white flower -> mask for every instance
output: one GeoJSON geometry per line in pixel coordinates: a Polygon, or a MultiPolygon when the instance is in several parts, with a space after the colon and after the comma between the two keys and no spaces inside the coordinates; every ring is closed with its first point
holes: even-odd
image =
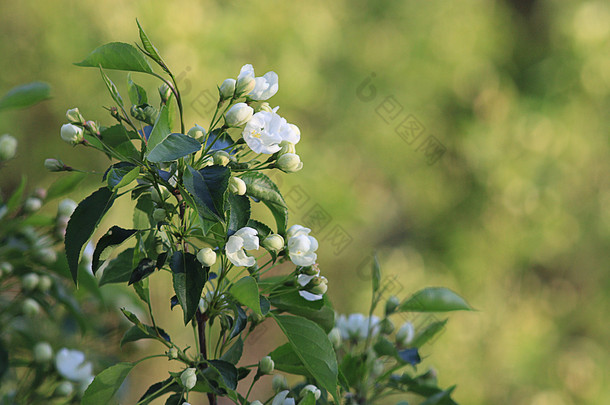
{"type": "Polygon", "coordinates": [[[293,144],[297,144],[300,140],[300,131],[298,127],[293,124],[287,123],[282,126],[280,135],[281,135],[283,140],[289,142],[293,144]]]}
{"type": "Polygon", "coordinates": [[[255,79],[254,71],[252,65],[248,64],[242,67],[238,76],[235,87],[235,91],[237,95],[244,93],[250,93],[254,88],[256,84],[255,79]]]}
{"type": "Polygon", "coordinates": [[[85,354],[77,350],[70,350],[66,348],[62,348],[56,353],[55,364],[58,372],[66,379],[88,385],[93,380],[92,369],[92,365],[89,361],[85,363],[85,354]]]}
{"type": "Polygon", "coordinates": [[[255,258],[247,255],[246,254],[245,250],[259,249],[259,240],[256,230],[250,227],[244,227],[239,230],[228,239],[225,249],[228,259],[236,266],[252,267],[256,262],[255,258]]]}
{"type": "MultiPolygon", "coordinates": [[[[369,326],[369,318],[359,313],[350,314],[346,319],[345,315],[339,315],[336,321],[336,327],[340,330],[342,339],[345,340],[354,339],[359,340],[363,340],[367,338],[369,326]]],[[[379,332],[379,325],[380,321],[378,317],[372,316],[370,319],[371,335],[376,336],[379,332]]]]}
{"type": "Polygon", "coordinates": [[[318,247],[318,243],[316,239],[308,234],[312,231],[311,230],[300,225],[294,225],[288,229],[287,234],[288,244],[287,242],[289,256],[292,262],[298,266],[310,266],[314,264],[317,258],[316,251],[318,247]]]}
{"type": "Polygon", "coordinates": [[[279,88],[278,80],[278,76],[275,72],[271,71],[265,74],[264,76],[255,78],[255,87],[248,95],[251,99],[259,101],[262,100],[267,100],[271,97],[276,94],[279,88]]]}
{"type": "Polygon", "coordinates": [[[303,397],[308,393],[306,392],[311,392],[313,393],[316,400],[320,398],[321,394],[321,390],[314,385],[310,384],[306,385],[301,391],[299,396],[303,397]]]}
{"type": "Polygon", "coordinates": [[[245,103],[237,103],[230,108],[226,113],[225,118],[227,125],[233,127],[237,127],[246,124],[252,117],[254,112],[253,108],[249,106],[245,103]]]}
{"type": "Polygon", "coordinates": [[[216,262],[217,256],[216,254],[211,248],[207,247],[206,248],[202,248],[197,254],[197,258],[203,266],[210,267],[216,262]]]}
{"type": "Polygon", "coordinates": [[[324,276],[319,276],[319,270],[312,275],[306,274],[299,274],[297,277],[297,282],[303,289],[299,290],[299,294],[304,298],[309,301],[316,301],[322,299],[327,290],[327,280],[324,276]]]}
{"type": "Polygon", "coordinates": [[[24,210],[27,212],[34,212],[39,210],[42,206],[42,202],[39,198],[31,197],[27,198],[24,204],[24,210]]]}
{"type": "Polygon", "coordinates": [[[289,393],[288,389],[280,392],[273,398],[272,405],[295,405],[295,401],[294,398],[286,398],[289,393]]]}
{"type": "Polygon", "coordinates": [[[196,384],[197,381],[196,370],[195,368],[186,368],[182,373],[180,377],[183,385],[186,389],[190,391],[196,384]]]}
{"type": "Polygon", "coordinates": [[[0,136],[0,161],[4,161],[12,159],[16,155],[17,142],[16,138],[8,134],[3,134],[5,135],[0,136]]]}
{"type": "Polygon", "coordinates": [[[39,342],[34,346],[33,351],[33,355],[36,362],[40,363],[44,363],[50,361],[53,357],[53,350],[50,344],[46,342],[39,342]]]}
{"type": "Polygon", "coordinates": [[[74,200],[67,198],[61,201],[58,206],[58,216],[65,216],[70,217],[78,205],[74,200]]]}
{"type": "Polygon", "coordinates": [[[254,152],[259,153],[272,154],[279,151],[281,148],[278,144],[283,140],[280,134],[280,130],[283,123],[284,119],[275,113],[264,111],[260,111],[252,116],[243,130],[242,135],[247,144],[254,152]]]}
{"type": "Polygon", "coordinates": [[[61,128],[61,137],[64,141],[73,145],[80,143],[83,139],[83,129],[79,127],[72,124],[64,124],[61,128]]]}

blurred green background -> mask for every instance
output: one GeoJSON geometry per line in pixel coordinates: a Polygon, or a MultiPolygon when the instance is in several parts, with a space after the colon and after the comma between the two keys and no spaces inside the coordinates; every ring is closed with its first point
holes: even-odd
{"type": "MultiPolygon", "coordinates": [[[[339,312],[366,311],[370,288],[366,274],[371,252],[376,250],[393,293],[402,296],[428,285],[445,285],[464,295],[479,312],[453,314],[445,332],[433,345],[422,348],[426,365],[437,368],[441,386],[458,385],[455,400],[466,405],[493,404],[565,405],[610,403],[608,378],[610,323],[606,320],[610,309],[610,195],[608,126],[610,122],[610,3],[603,1],[550,0],[458,1],[338,0],[278,1],[50,1],[0,1],[0,92],[32,80],[45,80],[53,86],[53,99],[28,110],[2,114],[0,131],[14,134],[20,141],[18,157],[2,170],[0,188],[10,190],[25,173],[32,183],[49,184],[56,176],[43,171],[43,158],[56,157],[73,166],[102,172],[109,163],[81,148],[74,150],[58,138],[66,109],[78,106],[86,118],[109,124],[113,121],[100,106],[112,104],[97,70],[72,66],[97,46],[111,41],[136,42],[138,18],[174,72],[181,78],[188,126],[210,122],[206,99],[226,77],[235,77],[244,63],[253,63],[258,76],[272,69],[280,75],[280,90],[270,104],[283,106],[279,113],[301,128],[302,140],[297,149],[305,164],[303,172],[275,177],[290,205],[293,223],[310,224],[321,243],[318,263],[330,282],[329,293],[339,312]],[[444,153],[439,158],[429,146],[434,139],[444,153]],[[400,137],[396,131],[404,121],[408,125],[400,137]]],[[[98,187],[99,177],[94,175],[75,199],[98,187]]],[[[144,384],[154,382],[151,367],[134,378],[144,384]]],[[[124,92],[125,74],[113,71],[111,76],[124,92]]],[[[135,75],[152,92],[155,81],[135,75]]],[[[115,219],[128,223],[115,209],[115,219]]]]}

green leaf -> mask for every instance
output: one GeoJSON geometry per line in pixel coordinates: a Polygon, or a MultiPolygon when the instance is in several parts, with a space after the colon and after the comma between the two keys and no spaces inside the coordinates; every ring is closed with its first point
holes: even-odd
{"type": "Polygon", "coordinates": [[[274,289],[269,298],[271,304],[279,310],[288,312],[292,314],[304,317],[320,325],[326,332],[330,332],[334,325],[335,312],[331,306],[329,300],[325,295],[322,300],[314,301],[309,301],[305,299],[293,288],[286,288],[282,287],[274,289]]]}
{"type": "Polygon", "coordinates": [[[144,258],[140,260],[137,266],[133,271],[130,277],[128,284],[129,285],[133,284],[147,277],[155,271],[156,267],[156,261],[148,258],[144,258]]]}
{"type": "Polygon", "coordinates": [[[416,347],[420,347],[426,343],[432,338],[442,331],[446,324],[449,319],[446,319],[442,321],[436,321],[428,325],[423,329],[418,332],[409,346],[416,347]]]}
{"type": "Polygon", "coordinates": [[[298,405],[314,405],[316,404],[316,400],[314,394],[310,391],[308,391],[305,396],[302,400],[298,402],[298,405]]]}
{"type": "Polygon", "coordinates": [[[114,365],[104,370],[96,376],[92,383],[88,387],[85,392],[81,401],[81,404],[86,405],[105,405],[112,400],[125,379],[134,366],[133,363],[122,362],[114,365]]]}
{"type": "Polygon", "coordinates": [[[148,280],[143,280],[132,284],[136,293],[140,299],[146,303],[150,303],[150,294],[149,289],[148,280]]]}
{"type": "Polygon", "coordinates": [[[6,350],[2,341],[0,341],[0,382],[7,371],[9,368],[9,354],[7,350],[6,350]]]}
{"type": "Polygon", "coordinates": [[[286,203],[277,186],[269,177],[259,172],[247,172],[240,177],[246,183],[247,187],[246,194],[254,198],[263,202],[269,209],[275,218],[279,234],[285,234],[288,215],[288,209],[286,203]]]}
{"type": "Polygon", "coordinates": [[[405,312],[444,312],[460,310],[472,310],[465,300],[454,292],[444,287],[430,287],[418,291],[398,306],[398,311],[405,312]]]}
{"type": "Polygon", "coordinates": [[[63,176],[54,182],[49,188],[46,196],[45,201],[49,201],[53,199],[61,197],[68,194],[74,190],[84,180],[87,175],[87,173],[75,172],[63,176]]]}
{"type": "Polygon", "coordinates": [[[310,377],[310,373],[304,365],[300,358],[294,350],[291,343],[286,343],[273,350],[269,355],[275,363],[275,369],[292,374],[310,377]]]}
{"type": "Polygon", "coordinates": [[[0,99],[0,110],[29,107],[43,100],[50,98],[50,87],[47,83],[41,82],[33,82],[27,84],[21,85],[13,88],[0,99]]]}
{"type": "Polygon", "coordinates": [[[334,398],[336,403],[340,403],[337,390],[338,370],[336,355],[325,331],[315,323],[302,317],[286,315],[272,315],[276,321],[288,339],[290,343],[305,367],[317,382],[319,387],[326,389],[334,398]]]}
{"type": "Polygon", "coordinates": [[[106,187],[102,187],[85,199],[77,206],[68,223],[65,236],[65,249],[71,274],[75,284],[77,279],[78,265],[82,248],[91,236],[104,215],[112,205],[116,197],[114,193],[106,187]]]}
{"type": "Polygon", "coordinates": [[[105,83],[113,99],[120,107],[124,107],[124,103],[122,98],[116,86],[112,81],[104,72],[102,68],[100,66],[100,72],[105,83]]]}
{"type": "Polygon", "coordinates": [[[243,349],[244,345],[243,340],[239,337],[235,342],[220,358],[220,359],[235,365],[239,362],[243,353],[243,349]]]}
{"type": "Polygon", "coordinates": [[[124,344],[144,339],[152,339],[159,340],[161,339],[170,342],[171,340],[168,334],[162,329],[158,327],[157,328],[147,325],[137,326],[139,325],[135,325],[128,329],[121,340],[120,344],[121,348],[124,344]]]}
{"type": "Polygon", "coordinates": [[[234,391],[237,387],[237,381],[238,373],[236,367],[232,364],[228,362],[221,360],[210,360],[209,363],[219,372],[222,377],[225,386],[234,391]]]}
{"type": "Polygon", "coordinates": [[[133,271],[133,264],[134,248],[129,248],[119,254],[115,259],[111,260],[105,268],[100,279],[99,284],[101,286],[112,283],[127,283],[129,280],[133,271]]]}
{"type": "Polygon", "coordinates": [[[170,265],[173,275],[173,284],[176,295],[184,313],[184,318],[185,326],[193,318],[197,310],[203,288],[207,279],[207,268],[202,267],[195,255],[188,253],[183,253],[178,251],[174,253],[170,261],[170,265]]]}
{"type": "Polygon", "coordinates": [[[259,297],[259,289],[255,279],[250,276],[246,276],[234,283],[229,290],[231,294],[237,301],[251,309],[257,314],[262,315],[259,297]]]}
{"type": "Polygon", "coordinates": [[[230,235],[242,228],[246,226],[250,218],[251,212],[250,201],[247,196],[229,193],[227,199],[229,206],[228,234],[230,235]]]}
{"type": "Polygon", "coordinates": [[[198,151],[201,149],[201,144],[195,139],[186,135],[178,133],[170,133],[152,149],[149,146],[147,160],[156,163],[173,161],[198,151]]]}
{"type": "Polygon", "coordinates": [[[372,281],[373,293],[377,292],[379,290],[381,277],[381,273],[379,263],[376,255],[373,260],[372,273],[372,281]]]}
{"type": "Polygon", "coordinates": [[[152,69],[142,53],[136,48],[129,44],[118,42],[113,42],[101,46],[92,51],[84,60],[74,65],[85,67],[100,67],[107,69],[141,72],[152,74],[152,69]]]}
{"type": "Polygon", "coordinates": [[[184,184],[186,188],[193,197],[198,205],[206,209],[221,221],[224,221],[224,196],[227,189],[230,176],[230,168],[219,166],[208,166],[198,171],[189,166],[184,175],[184,184]]]}
{"type": "Polygon", "coordinates": [[[100,258],[104,251],[110,247],[120,245],[132,236],[138,231],[135,229],[124,229],[117,226],[113,226],[107,231],[105,235],[100,238],[96,245],[92,258],[92,270],[94,274],[104,262],[100,262],[100,258]]]}
{"type": "Polygon", "coordinates": [[[142,396],[136,404],[142,405],[146,405],[163,395],[168,394],[166,393],[177,391],[181,392],[183,388],[179,383],[175,381],[174,377],[170,377],[164,381],[158,382],[150,386],[147,390],[142,396]]]}
{"type": "Polygon", "coordinates": [[[21,203],[24,191],[25,191],[27,180],[25,176],[21,176],[21,180],[19,185],[8,200],[6,204],[6,211],[5,215],[11,212],[17,208],[21,203]]]}
{"type": "Polygon", "coordinates": [[[131,163],[127,162],[119,162],[110,166],[103,176],[103,180],[107,181],[108,187],[112,189],[117,189],[123,186],[127,185],[137,178],[139,174],[139,167],[131,163]]]}
{"type": "Polygon", "coordinates": [[[167,105],[163,105],[159,112],[157,119],[155,123],[148,139],[147,148],[147,154],[152,150],[168,136],[171,132],[170,120],[169,115],[170,113],[167,105]]]}
{"type": "Polygon", "coordinates": [[[129,97],[132,104],[138,105],[145,104],[148,102],[147,94],[144,88],[133,82],[132,77],[130,72],[127,76],[128,92],[129,97]]]}
{"type": "Polygon", "coordinates": [[[441,405],[454,403],[453,402],[450,397],[456,386],[453,386],[448,389],[438,393],[431,396],[425,401],[420,404],[422,405],[441,405]]]}
{"type": "Polygon", "coordinates": [[[164,62],[159,54],[157,49],[152,43],[140,24],[138,20],[136,19],[139,31],[139,35],[145,51],[149,54],[149,56],[161,66],[169,73],[169,72],[164,62]]]}
{"type": "Polygon", "coordinates": [[[168,398],[165,403],[165,405],[182,405],[186,401],[183,393],[181,392],[177,392],[179,393],[175,393],[168,397],[168,398]]]}

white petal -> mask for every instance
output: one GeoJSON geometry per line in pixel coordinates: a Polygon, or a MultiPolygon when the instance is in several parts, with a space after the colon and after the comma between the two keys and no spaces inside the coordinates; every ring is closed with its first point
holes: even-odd
{"type": "Polygon", "coordinates": [[[299,293],[303,298],[309,301],[314,301],[321,300],[323,297],[323,295],[314,294],[303,290],[300,290],[299,293]]]}

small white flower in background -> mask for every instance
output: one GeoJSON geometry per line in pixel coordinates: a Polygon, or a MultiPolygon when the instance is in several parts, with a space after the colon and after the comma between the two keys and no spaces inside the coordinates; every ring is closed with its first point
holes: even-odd
{"type": "Polygon", "coordinates": [[[16,155],[17,142],[16,138],[8,134],[3,134],[5,135],[0,136],[0,161],[4,161],[12,159],[16,155]]]}
{"type": "Polygon", "coordinates": [[[85,362],[85,354],[77,350],[70,350],[66,348],[62,348],[56,353],[55,363],[58,373],[68,380],[81,383],[84,386],[88,386],[93,379],[92,370],[92,364],[89,362],[85,362]]]}
{"type": "Polygon", "coordinates": [[[48,276],[46,275],[42,275],[39,280],[38,287],[40,291],[45,292],[49,291],[53,284],[53,280],[48,276]]]}
{"type": "Polygon", "coordinates": [[[28,197],[24,203],[24,210],[27,212],[34,212],[39,210],[42,206],[42,202],[39,198],[31,197],[29,199],[28,197]]]}
{"type": "Polygon", "coordinates": [[[238,177],[233,177],[235,176],[231,177],[229,181],[228,188],[231,193],[239,195],[243,195],[246,193],[247,189],[246,183],[240,178],[238,177]]]}
{"type": "Polygon", "coordinates": [[[227,125],[233,127],[238,127],[245,124],[252,118],[254,112],[253,108],[249,106],[245,103],[237,103],[230,108],[225,115],[225,120],[227,125]]]}
{"type": "Polygon", "coordinates": [[[291,173],[296,172],[302,169],[303,165],[298,155],[293,153],[284,153],[277,159],[276,164],[277,168],[287,173],[291,173]]]}
{"type": "Polygon", "coordinates": [[[22,306],[22,310],[24,314],[28,317],[33,317],[39,314],[40,310],[41,310],[40,305],[38,302],[31,298],[27,298],[23,301],[22,306]]]}
{"type": "Polygon", "coordinates": [[[250,402],[250,405],[262,405],[264,404],[260,401],[259,400],[255,400],[255,401],[250,402]]]}
{"type": "Polygon", "coordinates": [[[67,168],[66,167],[63,162],[57,159],[50,158],[46,158],[48,159],[45,159],[44,164],[45,169],[50,170],[48,171],[55,172],[63,171],[67,168]]]}
{"type": "Polygon", "coordinates": [[[259,240],[256,230],[250,227],[244,227],[239,230],[228,239],[225,249],[228,259],[236,266],[252,267],[256,262],[255,258],[247,255],[246,254],[245,250],[259,249],[259,240]]]}
{"type": "Polygon", "coordinates": [[[53,359],[53,350],[50,344],[46,342],[39,342],[34,346],[33,351],[34,358],[36,362],[41,363],[45,363],[53,359]]]}
{"type": "Polygon", "coordinates": [[[376,336],[379,332],[380,325],[380,321],[378,317],[374,316],[370,319],[362,314],[358,313],[354,313],[347,317],[344,315],[340,315],[336,320],[336,326],[341,333],[342,340],[363,340],[367,338],[369,326],[370,321],[371,333],[372,337],[376,336]]]}
{"type": "Polygon", "coordinates": [[[217,256],[213,249],[206,247],[207,248],[203,248],[198,252],[196,257],[203,266],[210,267],[216,262],[217,256]]]}
{"type": "Polygon", "coordinates": [[[25,291],[32,291],[36,289],[39,283],[40,277],[35,273],[27,273],[22,279],[22,285],[25,291]]]}
{"type": "Polygon", "coordinates": [[[276,392],[278,392],[286,390],[289,388],[287,380],[285,376],[280,374],[277,374],[273,376],[272,383],[272,389],[276,392]]]}
{"type": "Polygon", "coordinates": [[[316,400],[317,400],[321,397],[321,392],[317,386],[311,384],[307,385],[301,390],[300,395],[303,398],[308,392],[312,392],[313,393],[316,400]]]}
{"type": "Polygon", "coordinates": [[[250,93],[254,88],[256,84],[254,71],[252,65],[248,64],[242,67],[238,76],[235,87],[235,92],[237,95],[246,94],[250,93]]]}
{"type": "Polygon", "coordinates": [[[328,338],[335,348],[338,348],[341,344],[342,341],[341,334],[340,330],[336,327],[334,327],[328,334],[328,338]]]}
{"type": "Polygon", "coordinates": [[[227,78],[229,79],[224,80],[222,84],[220,85],[219,90],[222,100],[232,98],[235,92],[236,86],[236,80],[231,78],[227,78]]]}
{"type": "Polygon", "coordinates": [[[315,252],[318,247],[318,243],[316,239],[308,234],[312,231],[311,230],[300,225],[292,225],[287,232],[288,243],[287,241],[289,256],[292,262],[298,266],[310,266],[314,264],[317,259],[317,255],[315,252]]]}
{"type": "Polygon", "coordinates": [[[43,248],[39,248],[34,251],[34,256],[41,262],[48,265],[54,263],[57,259],[57,252],[51,248],[49,247],[41,247],[43,248]]]}
{"type": "Polygon", "coordinates": [[[60,132],[62,140],[73,145],[75,145],[83,141],[84,138],[83,133],[83,128],[79,127],[72,124],[64,124],[61,128],[61,132],[60,132]]]}
{"type": "Polygon", "coordinates": [[[204,128],[199,125],[195,124],[195,126],[194,126],[188,130],[187,135],[193,138],[198,139],[202,138],[205,136],[206,132],[205,128],[204,128]]]}
{"type": "Polygon", "coordinates": [[[288,389],[280,392],[273,398],[272,405],[295,405],[295,399],[293,398],[286,398],[289,393],[288,389]]]}
{"type": "Polygon", "coordinates": [[[413,340],[415,333],[413,323],[406,321],[397,332],[395,337],[396,339],[396,343],[403,346],[409,345],[413,340]]]}
{"type": "Polygon", "coordinates": [[[73,384],[68,381],[62,381],[57,387],[55,391],[55,394],[61,397],[68,397],[72,395],[74,390],[73,384]]]}
{"type": "Polygon", "coordinates": [[[74,201],[66,198],[61,201],[58,206],[58,216],[65,216],[70,217],[76,208],[78,204],[74,201]]]}
{"type": "Polygon", "coordinates": [[[196,370],[195,368],[186,368],[182,373],[180,377],[182,383],[185,388],[190,391],[196,384],[197,381],[196,370]]]}

